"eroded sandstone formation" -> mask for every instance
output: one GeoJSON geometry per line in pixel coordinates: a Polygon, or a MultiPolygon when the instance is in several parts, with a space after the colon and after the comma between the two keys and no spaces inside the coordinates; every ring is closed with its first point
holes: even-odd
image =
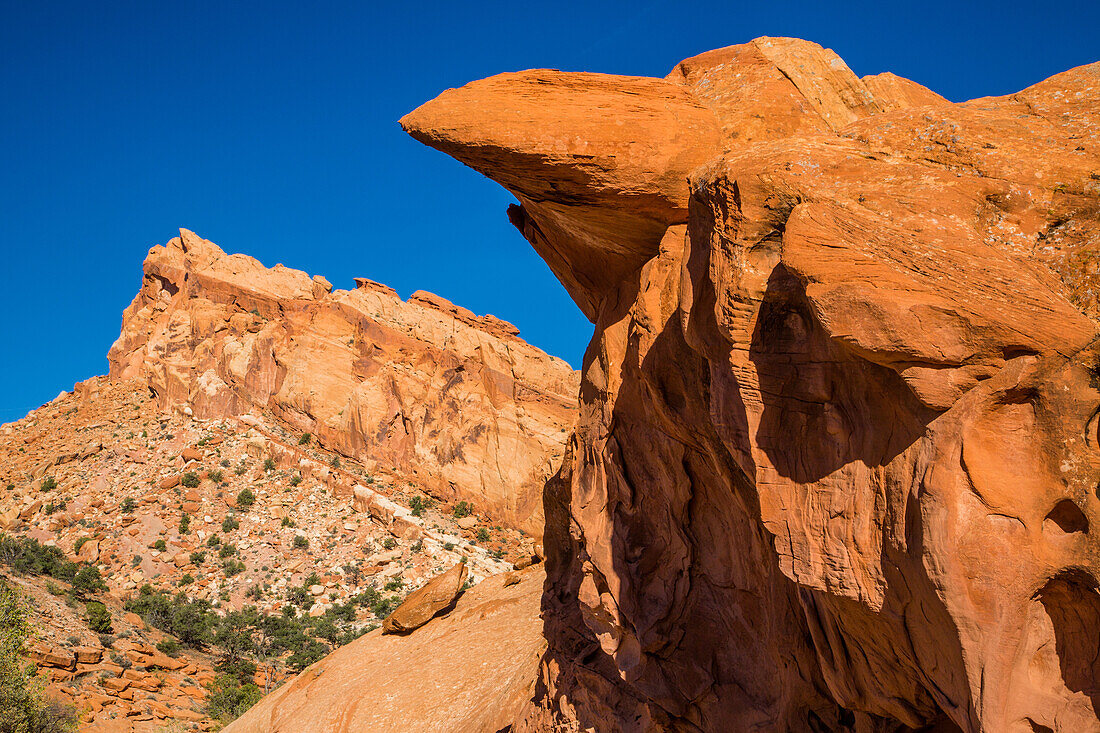
{"type": "Polygon", "coordinates": [[[563,470],[546,491],[547,586],[542,605],[547,648],[533,701],[517,722],[517,730],[852,730],[1097,731],[1100,706],[1100,498],[1100,355],[1095,347],[1100,233],[1100,63],[1071,70],[1012,95],[953,104],[913,82],[888,74],[858,79],[832,51],[795,39],[764,38],[685,60],[664,79],[540,71],[506,74],[446,92],[401,120],[408,132],[500,182],[520,200],[508,214],[597,327],[582,370],[580,419],[563,470]]]}
{"type": "Polygon", "coordinates": [[[469,501],[488,515],[534,533],[542,532],[542,484],[557,468],[576,413],[577,374],[565,363],[524,342],[512,325],[491,316],[479,316],[423,290],[403,302],[392,289],[360,277],[353,291],[334,290],[325,279],[279,265],[269,269],[245,255],[230,255],[193,233],[182,229],[179,237],[151,249],[145,262],[143,286],[124,314],[122,332],[109,354],[111,379],[144,378],[163,408],[178,407],[204,420],[268,410],[291,429],[312,434],[326,446],[378,466],[409,474],[438,496],[469,501]]]}

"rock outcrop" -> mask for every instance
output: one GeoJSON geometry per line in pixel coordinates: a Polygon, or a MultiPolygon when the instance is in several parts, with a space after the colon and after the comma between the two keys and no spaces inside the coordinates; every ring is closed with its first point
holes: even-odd
{"type": "Polygon", "coordinates": [[[565,363],[520,340],[514,327],[491,316],[479,316],[423,290],[403,302],[392,289],[361,277],[352,291],[334,291],[326,279],[278,265],[269,269],[245,255],[231,255],[185,229],[166,245],[152,248],[145,262],[143,286],[124,314],[122,333],[109,353],[111,379],[143,378],[155,393],[161,408],[176,407],[204,420],[267,411],[293,430],[310,433],[327,447],[380,467],[412,475],[439,498],[468,500],[488,516],[534,533],[542,532],[541,487],[557,468],[576,413],[577,374],[565,363]]]}
{"type": "Polygon", "coordinates": [[[520,582],[507,584],[511,576],[500,575],[487,579],[462,595],[451,613],[435,619],[408,636],[382,635],[379,630],[369,633],[318,662],[267,697],[226,729],[226,733],[297,733],[301,731],[351,732],[366,731],[433,731],[453,733],[506,730],[532,696],[539,660],[545,648],[538,612],[545,575],[537,567],[520,572],[520,582]]]}
{"type": "Polygon", "coordinates": [[[834,53],[802,40],[766,38],[686,59],[663,80],[545,71],[506,74],[446,92],[401,120],[409,133],[499,181],[520,199],[508,214],[597,326],[582,369],[580,419],[564,467],[546,491],[547,589],[541,604],[548,644],[534,700],[516,722],[516,730],[1077,731],[1100,729],[1100,507],[1096,489],[1100,474],[1100,354],[1095,346],[1100,242],[1100,63],[1071,70],[1012,95],[953,104],[915,83],[887,74],[858,79],[834,53]]]}
{"type": "Polygon", "coordinates": [[[382,627],[383,633],[407,633],[419,628],[432,619],[432,617],[452,604],[461,592],[468,573],[465,563],[458,563],[447,571],[435,577],[419,589],[410,594],[397,609],[384,620],[382,627]]]}

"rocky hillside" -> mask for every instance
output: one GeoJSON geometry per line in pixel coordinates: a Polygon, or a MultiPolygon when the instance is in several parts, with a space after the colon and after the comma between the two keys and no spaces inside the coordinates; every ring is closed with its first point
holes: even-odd
{"type": "MultiPolygon", "coordinates": [[[[514,731],[1100,731],[1100,569],[1097,424],[1096,250],[1100,242],[1100,63],[1073,69],[1014,94],[953,105],[913,82],[889,75],[858,78],[834,52],[798,39],[763,38],[684,60],[662,79],[539,70],[501,75],[447,91],[401,120],[409,133],[498,181],[517,196],[508,216],[557,274],[597,329],[582,368],[580,417],[563,469],[546,487],[547,586],[541,605],[544,653],[525,708],[510,720],[514,731]]],[[[350,712],[371,692],[306,685],[299,679],[278,697],[278,708],[304,715],[271,719],[269,706],[238,722],[243,731],[275,719],[276,731],[302,730],[309,710],[302,696],[320,693],[350,712]]],[[[426,720],[449,700],[440,689],[413,693],[426,720]]],[[[463,631],[474,639],[484,628],[473,619],[463,631]]],[[[485,667],[508,664],[503,648],[485,667]]]]}
{"type": "Polygon", "coordinates": [[[498,521],[538,535],[542,528],[541,487],[558,466],[576,414],[578,375],[565,363],[520,340],[514,326],[491,316],[478,316],[435,295],[420,291],[404,302],[387,286],[359,277],[355,291],[337,291],[324,279],[278,265],[269,269],[245,255],[231,255],[185,229],[166,245],[152,248],[145,262],[142,288],[124,314],[122,334],[109,353],[111,379],[141,379],[151,388],[160,410],[179,409],[202,420],[266,413],[295,433],[310,433],[320,445],[375,467],[413,476],[426,491],[443,500],[467,500],[498,521]]]}
{"type": "Polygon", "coordinates": [[[183,729],[216,725],[211,698],[224,678],[232,636],[226,636],[226,619],[239,621],[248,640],[233,659],[247,670],[240,683],[262,693],[337,646],[377,628],[407,594],[456,564],[465,563],[470,584],[530,562],[538,547],[534,536],[480,516],[477,506],[462,500],[445,503],[432,499],[417,476],[379,470],[322,447],[310,434],[289,432],[271,412],[205,420],[178,410],[164,411],[143,381],[100,378],[90,379],[19,421],[0,428],[0,567],[28,601],[37,635],[29,645],[30,657],[50,679],[48,693],[75,706],[87,731],[154,731],[173,721],[183,729]],[[75,567],[93,569],[104,585],[84,589],[72,573],[75,567]],[[75,565],[66,574],[36,556],[51,549],[75,565]],[[104,603],[108,621],[97,621],[89,606],[104,603]],[[20,553],[9,547],[11,539],[32,543],[20,553]],[[282,638],[276,645],[254,646],[266,636],[282,638]],[[190,609],[192,621],[180,621],[180,609],[190,609]]]}

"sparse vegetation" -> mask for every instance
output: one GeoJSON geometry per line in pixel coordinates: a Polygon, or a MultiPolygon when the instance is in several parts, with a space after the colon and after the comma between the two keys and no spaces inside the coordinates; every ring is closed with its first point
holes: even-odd
{"type": "Polygon", "coordinates": [[[224,477],[224,472],[218,469],[215,469],[208,472],[208,476],[210,480],[218,484],[223,483],[224,477]]]}
{"type": "Polygon", "coordinates": [[[58,487],[58,482],[51,476],[46,476],[41,480],[40,487],[40,491],[45,492],[52,491],[58,487]]]}
{"type": "Polygon", "coordinates": [[[105,634],[112,632],[112,620],[109,612],[103,603],[96,601],[89,601],[85,606],[86,618],[89,629],[97,633],[101,633],[105,634]]]}
{"type": "Polygon", "coordinates": [[[228,533],[239,528],[239,521],[232,515],[228,515],[223,519],[222,526],[222,532],[227,534],[228,533]]]}
{"type": "Polygon", "coordinates": [[[181,479],[181,484],[187,488],[197,488],[200,484],[201,480],[197,472],[189,471],[184,473],[181,479]]]}
{"type": "Polygon", "coordinates": [[[46,698],[44,694],[45,677],[33,677],[33,666],[26,663],[22,657],[27,639],[31,631],[25,608],[15,589],[0,578],[0,733],[58,733],[74,730],[77,722],[74,710],[46,698]]]}
{"type": "Polygon", "coordinates": [[[309,547],[309,540],[305,536],[301,535],[295,535],[293,542],[293,546],[296,548],[303,549],[309,547]]]}
{"type": "Polygon", "coordinates": [[[238,493],[236,500],[237,507],[245,511],[255,503],[256,498],[252,491],[247,486],[238,493]]]}
{"type": "Polygon", "coordinates": [[[156,550],[160,552],[167,552],[167,545],[164,539],[159,539],[153,543],[151,547],[156,550]]]}
{"type": "Polygon", "coordinates": [[[132,513],[136,507],[135,500],[131,497],[125,497],[120,506],[121,513],[132,513]]]}
{"type": "Polygon", "coordinates": [[[453,515],[456,519],[459,519],[470,516],[473,512],[473,505],[466,501],[460,501],[454,506],[453,515]]]}
{"type": "Polygon", "coordinates": [[[276,469],[276,464],[272,457],[268,457],[264,459],[263,467],[265,472],[270,472],[276,469]]]}
{"type": "Polygon", "coordinates": [[[298,439],[298,445],[306,445],[310,443],[312,438],[311,433],[305,433],[298,439]]]}

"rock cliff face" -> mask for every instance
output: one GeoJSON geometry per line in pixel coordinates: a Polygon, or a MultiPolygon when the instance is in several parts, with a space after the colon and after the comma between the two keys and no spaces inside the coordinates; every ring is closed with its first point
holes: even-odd
{"type": "Polygon", "coordinates": [[[441,95],[401,120],[410,134],[497,180],[518,197],[509,217],[560,278],[597,328],[582,369],[580,419],[563,470],[546,489],[547,587],[542,606],[547,643],[535,699],[517,722],[518,730],[851,730],[1076,731],[1100,729],[1100,498],[1100,354],[1095,346],[1100,242],[1100,63],[1074,69],[1012,95],[953,104],[913,82],[886,74],[858,79],[834,53],[804,40],[765,38],[685,60],[664,79],[539,71],[500,75],[441,95]]]}
{"type": "Polygon", "coordinates": [[[270,270],[248,256],[230,255],[185,229],[178,238],[151,250],[145,262],[143,286],[124,314],[122,333],[109,353],[111,379],[143,378],[155,393],[161,408],[179,407],[204,420],[267,410],[292,429],[312,434],[329,448],[410,475],[442,498],[469,500],[488,515],[536,534],[542,530],[541,490],[546,478],[556,471],[576,413],[577,375],[567,364],[520,340],[514,327],[491,316],[479,316],[423,290],[404,302],[388,287],[360,278],[354,291],[334,291],[326,280],[278,265],[270,270]]]}

